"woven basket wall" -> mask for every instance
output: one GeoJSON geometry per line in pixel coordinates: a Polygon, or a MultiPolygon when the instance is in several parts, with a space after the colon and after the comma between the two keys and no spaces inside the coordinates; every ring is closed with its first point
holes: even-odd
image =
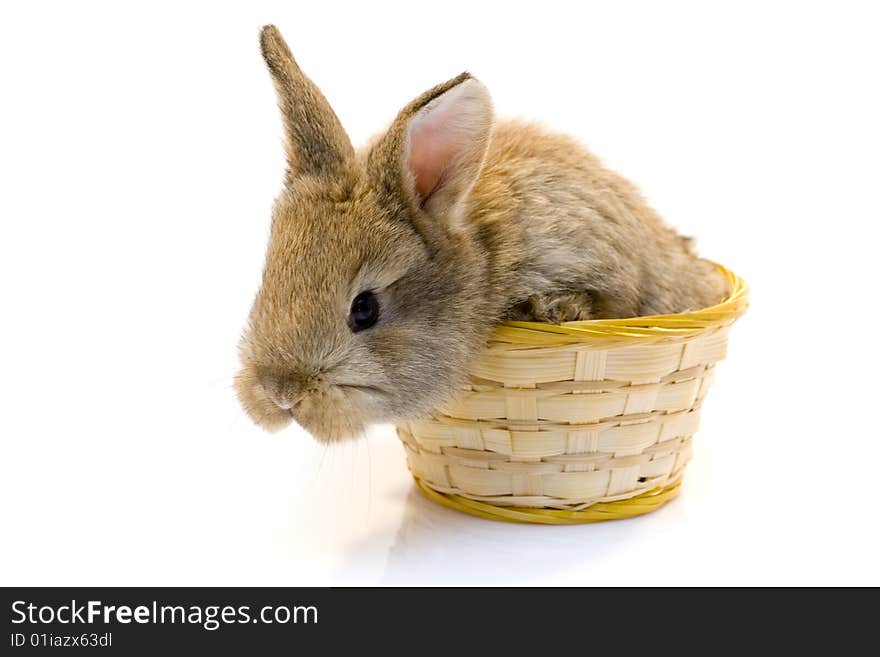
{"type": "Polygon", "coordinates": [[[422,491],[437,502],[468,512],[495,519],[562,524],[628,517],[652,510],[674,496],[691,452],[702,403],[712,381],[715,364],[725,356],[729,326],[747,309],[747,287],[741,279],[721,267],[730,284],[731,296],[720,305],[697,312],[620,320],[597,320],[556,325],[511,321],[498,328],[481,360],[472,366],[470,382],[456,399],[427,418],[398,425],[398,434],[405,447],[409,467],[422,491]]]}

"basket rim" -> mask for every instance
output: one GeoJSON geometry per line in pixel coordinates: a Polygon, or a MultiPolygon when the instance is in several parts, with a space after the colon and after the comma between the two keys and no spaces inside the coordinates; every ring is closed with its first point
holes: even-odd
{"type": "Polygon", "coordinates": [[[488,519],[516,523],[554,525],[575,525],[630,518],[650,513],[679,495],[682,481],[681,475],[665,485],[631,497],[613,502],[600,502],[583,509],[575,510],[523,507],[512,507],[498,506],[453,494],[440,492],[418,477],[413,475],[416,486],[425,497],[445,507],[472,515],[488,519]]]}
{"type": "Polygon", "coordinates": [[[729,296],[719,304],[700,310],[681,313],[635,317],[631,318],[590,320],[567,322],[556,324],[538,322],[508,321],[498,325],[490,338],[491,342],[525,345],[541,345],[565,343],[594,343],[598,341],[625,342],[651,342],[666,338],[681,338],[690,337],[708,330],[730,325],[748,309],[749,286],[741,277],[718,263],[713,263],[727,280],[730,290],[729,296]]]}

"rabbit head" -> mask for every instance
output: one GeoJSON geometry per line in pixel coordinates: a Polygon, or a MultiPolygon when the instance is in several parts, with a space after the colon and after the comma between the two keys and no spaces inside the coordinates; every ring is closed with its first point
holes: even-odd
{"type": "Polygon", "coordinates": [[[332,441],[360,435],[367,424],[416,417],[448,398],[495,320],[484,255],[462,220],[467,209],[469,193],[480,172],[492,128],[492,105],[485,87],[466,73],[430,90],[404,108],[386,132],[368,148],[355,152],[337,117],[317,87],[302,73],[277,29],[268,25],[261,33],[261,48],[277,91],[286,137],[287,168],[284,187],[275,204],[263,278],[240,345],[241,370],[236,378],[237,393],[246,412],[258,425],[274,431],[295,420],[320,440],[332,441]]]}

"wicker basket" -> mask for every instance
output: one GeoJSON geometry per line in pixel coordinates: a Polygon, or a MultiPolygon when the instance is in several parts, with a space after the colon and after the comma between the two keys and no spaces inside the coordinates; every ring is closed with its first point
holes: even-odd
{"type": "Polygon", "coordinates": [[[728,328],[746,309],[748,290],[743,280],[722,267],[732,293],[722,304],[697,312],[627,319],[572,322],[561,325],[511,321],[497,328],[482,359],[471,368],[471,380],[459,397],[427,418],[398,425],[410,469],[420,490],[437,503],[491,519],[552,524],[571,524],[636,516],[654,510],[677,494],[698,425],[701,403],[711,382],[715,363],[725,356],[728,328]]]}

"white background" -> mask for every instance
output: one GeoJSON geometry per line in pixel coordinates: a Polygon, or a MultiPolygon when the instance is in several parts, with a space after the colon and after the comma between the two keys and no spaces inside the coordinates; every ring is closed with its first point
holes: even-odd
{"type": "Polygon", "coordinates": [[[0,12],[0,255],[2,375],[0,379],[0,583],[7,585],[127,585],[484,584],[880,584],[877,497],[879,471],[877,266],[880,154],[877,15],[864,3],[526,3],[251,3],[237,9],[218,3],[5,4],[0,12]],[[573,527],[514,526],[476,519],[434,506],[414,492],[397,439],[388,427],[378,427],[366,441],[326,449],[296,427],[273,436],[254,428],[238,407],[231,388],[236,343],[259,279],[272,200],[280,188],[283,160],[274,91],[258,51],[258,28],[269,21],[279,25],[304,70],[321,86],[357,144],[381,128],[409,98],[467,68],[492,90],[498,114],[530,117],[577,136],[610,165],[635,181],[669,222],[698,239],[702,253],[737,270],[753,284],[753,308],[731,333],[730,358],[720,365],[681,498],[649,516],[630,521],[573,527]]]}

